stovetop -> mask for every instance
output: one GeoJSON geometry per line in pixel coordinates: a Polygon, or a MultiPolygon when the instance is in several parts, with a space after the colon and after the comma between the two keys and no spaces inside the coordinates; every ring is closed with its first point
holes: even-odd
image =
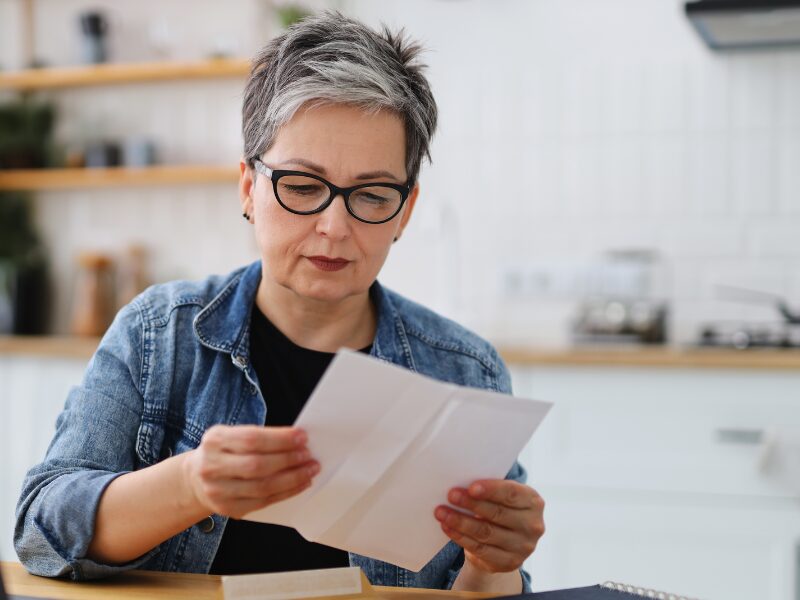
{"type": "Polygon", "coordinates": [[[800,325],[781,322],[744,322],[733,321],[729,322],[717,322],[705,323],[700,327],[698,345],[702,346],[723,347],[742,349],[761,347],[792,348],[800,348],[800,325]]]}

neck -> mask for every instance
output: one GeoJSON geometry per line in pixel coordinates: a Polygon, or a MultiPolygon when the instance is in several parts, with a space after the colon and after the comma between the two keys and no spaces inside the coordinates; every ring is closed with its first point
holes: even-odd
{"type": "Polygon", "coordinates": [[[259,310],[285,335],[294,343],[304,348],[325,352],[334,352],[343,347],[357,350],[370,345],[373,341],[377,325],[377,311],[370,300],[368,292],[354,296],[350,296],[338,302],[329,302],[301,297],[292,290],[269,281],[263,274],[256,296],[256,304],[259,310]]]}

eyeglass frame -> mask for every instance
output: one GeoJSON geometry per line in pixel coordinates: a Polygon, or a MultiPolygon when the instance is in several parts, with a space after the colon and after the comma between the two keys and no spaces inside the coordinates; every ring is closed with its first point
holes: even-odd
{"type": "Polygon", "coordinates": [[[271,180],[275,197],[280,206],[289,212],[299,215],[308,215],[320,213],[330,206],[335,198],[340,195],[342,196],[348,213],[354,218],[361,222],[368,224],[381,224],[392,220],[400,213],[410,193],[411,189],[409,185],[404,185],[387,182],[376,182],[360,184],[348,187],[339,187],[318,175],[306,172],[293,170],[280,170],[272,169],[257,157],[250,160],[256,171],[271,180]],[[288,207],[280,198],[277,186],[279,179],[287,175],[305,176],[320,181],[329,189],[330,197],[315,209],[310,211],[299,211],[288,207]],[[351,193],[359,189],[376,186],[391,188],[401,193],[401,200],[397,210],[389,217],[380,221],[369,221],[358,216],[351,208],[349,198],[351,193]]]}

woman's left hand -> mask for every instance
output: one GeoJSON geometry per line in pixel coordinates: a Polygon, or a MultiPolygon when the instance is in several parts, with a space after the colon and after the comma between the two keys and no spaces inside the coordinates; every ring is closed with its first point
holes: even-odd
{"type": "Polygon", "coordinates": [[[449,502],[461,510],[442,505],[436,508],[435,516],[447,536],[464,548],[466,558],[472,567],[487,573],[500,573],[514,571],[531,555],[545,530],[543,517],[544,501],[535,490],[518,482],[509,480],[481,480],[472,483],[468,489],[452,488],[448,495],[449,502]]]}

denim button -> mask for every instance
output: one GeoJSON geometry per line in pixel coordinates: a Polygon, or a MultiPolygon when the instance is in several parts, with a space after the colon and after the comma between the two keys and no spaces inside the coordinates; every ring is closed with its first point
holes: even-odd
{"type": "Polygon", "coordinates": [[[208,517],[202,520],[198,525],[203,533],[210,533],[214,530],[215,526],[215,522],[212,516],[208,516],[208,517]]]}

